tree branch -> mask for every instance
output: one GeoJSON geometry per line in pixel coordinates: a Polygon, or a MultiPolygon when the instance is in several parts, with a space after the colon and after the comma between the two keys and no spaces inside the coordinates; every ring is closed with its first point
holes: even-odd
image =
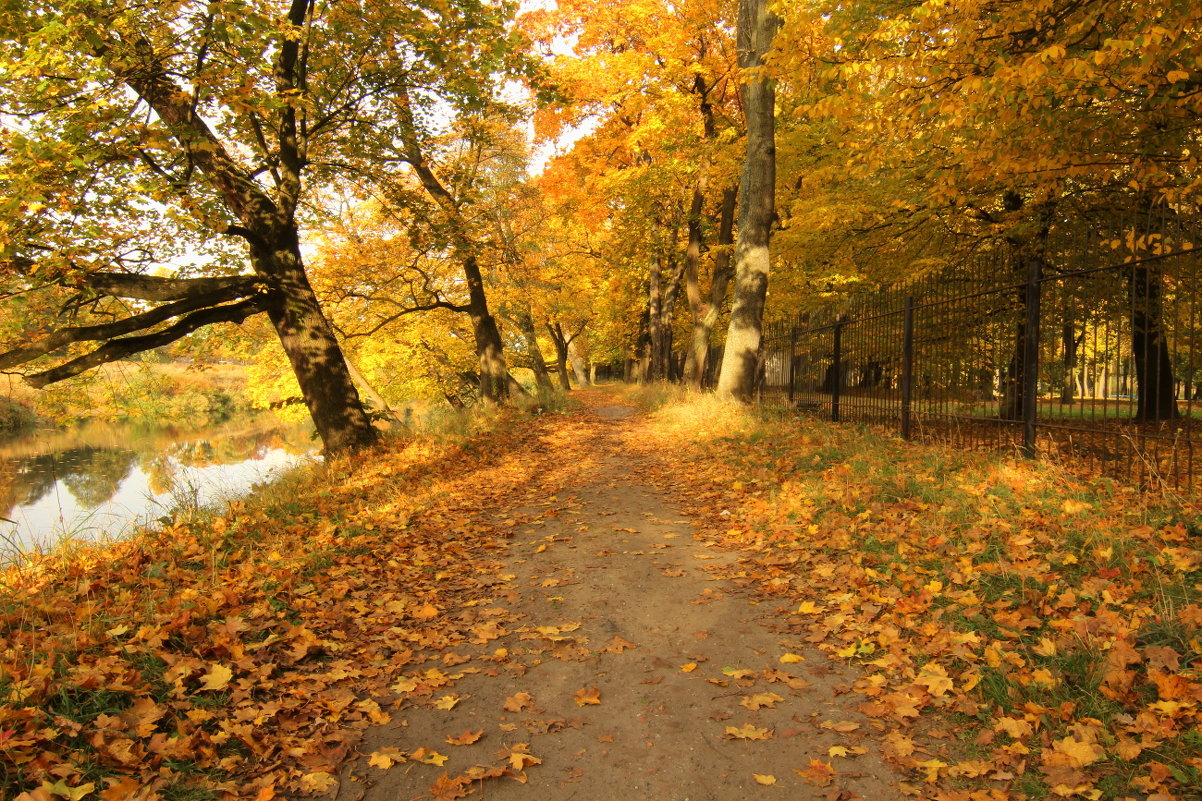
{"type": "Polygon", "coordinates": [[[108,342],[91,352],[52,369],[26,377],[26,382],[37,389],[79,374],[95,367],[173,342],[205,326],[220,322],[239,323],[266,309],[265,297],[256,297],[229,305],[203,309],[187,316],[161,331],[141,336],[119,339],[108,342]]]}
{"type": "MultiPolygon", "coordinates": [[[[143,330],[173,318],[251,294],[254,290],[253,282],[244,286],[236,284],[205,293],[198,293],[182,299],[115,322],[88,326],[74,326],[58,329],[36,341],[9,351],[0,355],[0,370],[25,363],[73,343],[109,339],[143,330]]],[[[218,281],[221,279],[194,279],[201,282],[218,281]]]]}

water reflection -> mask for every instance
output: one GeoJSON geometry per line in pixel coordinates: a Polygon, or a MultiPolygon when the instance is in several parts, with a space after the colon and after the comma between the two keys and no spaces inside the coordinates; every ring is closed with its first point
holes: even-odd
{"type": "Polygon", "coordinates": [[[308,431],[268,419],[191,431],[174,428],[142,428],[96,422],[72,431],[41,431],[0,443],[0,540],[0,558],[17,551],[47,547],[66,537],[90,539],[119,535],[133,525],[157,517],[178,506],[201,506],[244,493],[253,485],[313,454],[315,446],[308,431]]]}

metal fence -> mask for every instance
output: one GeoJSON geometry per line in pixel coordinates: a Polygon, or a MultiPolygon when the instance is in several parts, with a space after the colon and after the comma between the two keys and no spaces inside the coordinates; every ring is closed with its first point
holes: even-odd
{"type": "Polygon", "coordinates": [[[1007,449],[1154,486],[1195,489],[1202,483],[1202,310],[1199,306],[1199,240],[1176,218],[1164,211],[1059,231],[1051,225],[1025,242],[985,242],[969,257],[896,287],[842,299],[833,308],[797,316],[787,324],[767,327],[762,352],[761,396],[832,419],[891,426],[907,439],[942,442],[973,449],[1007,449]]]}

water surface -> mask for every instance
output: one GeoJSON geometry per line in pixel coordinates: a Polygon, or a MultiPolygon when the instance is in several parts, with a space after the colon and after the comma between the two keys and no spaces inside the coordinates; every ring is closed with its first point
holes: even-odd
{"type": "Polygon", "coordinates": [[[137,525],[149,524],[176,509],[212,506],[246,494],[252,487],[303,461],[315,458],[316,446],[307,429],[284,425],[270,417],[195,430],[96,423],[69,430],[40,430],[0,442],[0,519],[0,562],[22,551],[45,549],[65,539],[95,540],[121,536],[137,525]]]}

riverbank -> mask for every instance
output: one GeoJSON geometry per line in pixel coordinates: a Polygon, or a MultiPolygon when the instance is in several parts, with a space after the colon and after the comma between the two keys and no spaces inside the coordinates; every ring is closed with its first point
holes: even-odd
{"type": "MultiPolygon", "coordinates": [[[[648,415],[611,414],[624,400],[608,390],[587,392],[584,411],[528,417],[506,412],[458,441],[391,440],[367,456],[289,476],[221,517],[185,522],[102,548],[42,557],[0,579],[0,795],[29,801],[68,798],[263,799],[352,793],[397,771],[434,798],[460,798],[490,779],[494,794],[516,777],[535,795],[564,785],[588,798],[631,792],[656,762],[655,733],[696,736],[699,753],[731,752],[723,770],[753,793],[779,785],[833,793],[882,757],[898,775],[871,774],[903,794],[942,799],[1197,797],[1202,553],[1187,523],[1198,510],[1181,502],[1152,503],[1106,482],[1084,484],[1047,468],[930,448],[905,448],[869,432],[726,409],[705,398],[669,404],[648,415]],[[700,613],[726,595],[756,607],[776,641],[714,625],[714,643],[689,630],[696,657],[681,661],[650,640],[586,634],[600,599],[620,600],[648,582],[713,581],[683,609],[700,613]],[[692,724],[665,690],[730,696],[730,720],[692,724]],[[811,704],[807,682],[853,710],[769,724],[775,705],[811,704]],[[628,754],[629,772],[574,758],[578,729],[599,749],[628,754]],[[564,688],[567,705],[540,697],[524,673],[545,670],[538,686],[564,688]],[[595,687],[573,685],[579,661],[608,671],[595,687]],[[771,670],[745,666],[774,641],[771,670]],[[480,741],[479,760],[464,768],[459,750],[480,741]],[[834,738],[803,760],[800,749],[816,737],[834,738]],[[634,570],[634,585],[610,571],[634,570]]],[[[656,624],[657,609],[612,612],[620,634],[636,613],[656,624]]],[[[708,761],[695,758],[679,781],[702,781],[708,761]]]]}

